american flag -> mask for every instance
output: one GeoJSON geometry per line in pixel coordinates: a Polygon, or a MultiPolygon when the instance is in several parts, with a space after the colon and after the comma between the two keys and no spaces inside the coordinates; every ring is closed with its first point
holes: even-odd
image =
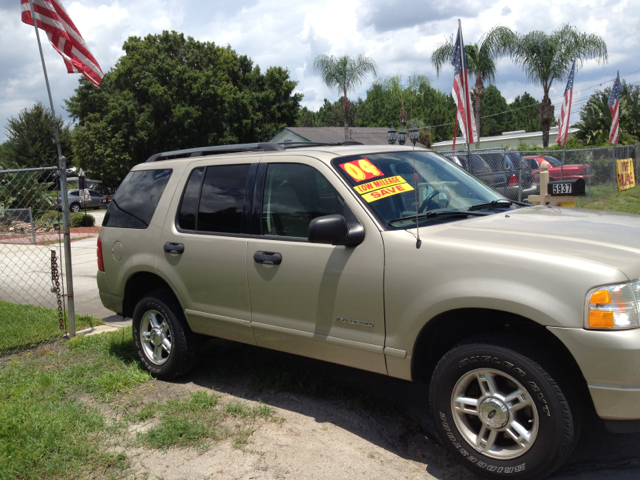
{"type": "Polygon", "coordinates": [[[621,86],[619,74],[619,70],[615,81],[608,101],[608,106],[610,111],[612,115],[612,122],[609,139],[609,143],[617,144],[619,135],[619,105],[621,86]]]}
{"type": "Polygon", "coordinates": [[[477,139],[477,134],[475,122],[471,109],[471,104],[467,69],[465,64],[463,39],[462,36],[461,25],[459,25],[457,39],[454,47],[454,51],[452,61],[455,71],[453,86],[453,98],[456,104],[457,115],[457,120],[460,126],[461,132],[467,144],[474,143],[477,139]]]}
{"type": "MultiPolygon", "coordinates": [[[[54,49],[63,57],[68,73],[83,73],[88,80],[99,87],[103,76],[100,66],[89,50],[83,38],[66,11],[60,0],[32,0],[38,27],[45,31],[54,49]]],[[[22,20],[25,24],[34,25],[29,0],[21,0],[22,20]]]]}
{"type": "Polygon", "coordinates": [[[571,109],[574,80],[575,66],[575,60],[574,60],[565,91],[564,96],[564,100],[561,109],[561,115],[558,122],[559,126],[557,141],[558,145],[564,145],[566,142],[568,134],[569,125],[571,109]]]}

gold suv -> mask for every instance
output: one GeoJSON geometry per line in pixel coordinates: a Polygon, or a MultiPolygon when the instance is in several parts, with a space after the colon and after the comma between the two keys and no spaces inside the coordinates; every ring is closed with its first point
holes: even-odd
{"type": "Polygon", "coordinates": [[[583,408],[593,408],[613,432],[633,431],[640,425],[640,222],[638,216],[526,205],[510,201],[437,153],[408,147],[345,145],[283,145],[269,143],[192,149],[154,155],[128,173],[109,206],[98,241],[98,285],[104,306],[133,320],[133,337],[141,362],[156,378],[173,379],[192,368],[203,336],[213,336],[293,353],[430,385],[430,407],[444,445],[475,473],[491,478],[540,479],[562,465],[577,442],[583,408]]]}

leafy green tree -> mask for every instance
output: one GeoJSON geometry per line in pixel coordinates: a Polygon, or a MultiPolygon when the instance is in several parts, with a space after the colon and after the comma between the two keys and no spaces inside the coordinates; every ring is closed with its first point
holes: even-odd
{"type": "Polygon", "coordinates": [[[73,96],[66,102],[68,111],[78,122],[73,143],[80,164],[91,176],[104,177],[110,187],[117,185],[131,167],[158,152],[208,145],[219,145],[261,141],[266,141],[285,126],[294,124],[302,95],[292,93],[297,83],[289,78],[289,71],[280,67],[271,67],[264,73],[246,56],[239,55],[229,47],[221,47],[209,42],[200,42],[176,32],[165,31],[161,34],[128,38],[123,47],[125,53],[110,72],[106,73],[99,90],[82,78],[73,96]]]}
{"type": "MultiPolygon", "coordinates": [[[[333,103],[326,99],[323,104],[317,112],[313,112],[304,107],[299,111],[296,126],[305,127],[340,126],[344,121],[342,103],[338,100],[333,103]]],[[[348,124],[351,128],[356,125],[356,119],[358,115],[358,109],[363,100],[359,99],[354,102],[350,102],[350,106],[348,114],[348,124]]]]}
{"type": "Polygon", "coordinates": [[[517,39],[511,49],[511,55],[516,64],[521,66],[532,83],[543,86],[544,96],[538,109],[543,135],[543,146],[547,147],[549,143],[549,130],[554,118],[554,108],[549,97],[549,92],[555,80],[567,79],[574,59],[580,67],[586,59],[595,59],[601,63],[607,61],[607,50],[606,43],[599,35],[578,32],[575,28],[567,24],[549,34],[539,31],[533,31],[527,34],[517,34],[517,39]]]}
{"type": "MultiPolygon", "coordinates": [[[[58,155],[54,132],[54,118],[50,110],[37,102],[33,107],[23,109],[17,117],[12,117],[8,120],[6,128],[7,132],[7,139],[0,149],[0,164],[6,168],[10,167],[27,168],[58,166],[58,155]]],[[[63,119],[59,116],[56,121],[59,131],[62,153],[67,159],[67,163],[71,165],[73,158],[71,147],[71,132],[69,126],[64,124],[63,119]]]]}
{"type": "Polygon", "coordinates": [[[358,110],[356,125],[366,127],[388,127],[392,124],[398,126],[398,115],[401,110],[403,100],[407,116],[407,125],[416,124],[421,130],[426,129],[433,142],[452,139],[454,128],[453,124],[455,112],[455,106],[451,95],[445,94],[430,86],[429,82],[423,77],[414,77],[420,80],[403,83],[400,76],[395,76],[394,80],[374,83],[367,93],[358,110]],[[403,92],[394,91],[399,84],[403,92]]]}
{"type": "MultiPolygon", "coordinates": [[[[469,73],[476,76],[476,82],[473,88],[476,129],[481,133],[481,117],[482,103],[485,93],[484,80],[491,82],[495,80],[495,75],[497,70],[496,59],[510,54],[517,36],[509,27],[497,26],[484,33],[476,44],[465,45],[465,61],[469,73]]],[[[444,66],[451,63],[454,51],[454,39],[452,37],[437,46],[432,55],[431,60],[436,69],[438,75],[444,66]]],[[[479,146],[479,137],[476,145],[479,146]]]]}
{"type": "MultiPolygon", "coordinates": [[[[611,114],[608,105],[608,100],[611,93],[611,86],[593,93],[585,105],[580,115],[580,121],[574,125],[579,129],[575,136],[589,146],[600,146],[611,145],[608,141],[612,120],[611,114]]],[[[619,129],[619,144],[630,144],[640,139],[640,87],[628,84],[624,79],[621,83],[619,129]]]]}
{"type": "Polygon", "coordinates": [[[349,137],[348,131],[349,123],[349,112],[351,105],[348,99],[348,93],[362,84],[367,75],[370,73],[377,75],[375,61],[369,57],[362,55],[355,57],[344,56],[340,57],[329,56],[322,54],[315,58],[314,63],[314,68],[320,71],[324,83],[328,86],[337,90],[343,94],[341,101],[343,110],[344,122],[345,142],[349,137]]]}
{"type": "MultiPolygon", "coordinates": [[[[508,131],[523,130],[530,132],[542,131],[542,126],[538,112],[540,102],[530,95],[527,91],[523,95],[516,97],[514,101],[509,106],[508,131]]],[[[556,120],[552,119],[551,127],[556,125],[556,120]]]]}
{"type": "Polygon", "coordinates": [[[413,119],[413,101],[418,94],[419,96],[420,86],[429,87],[430,83],[427,77],[422,75],[418,75],[410,76],[405,83],[400,75],[396,75],[376,82],[387,94],[391,101],[396,104],[397,111],[399,112],[397,119],[399,124],[406,124],[410,114],[413,119]],[[405,103],[410,112],[408,114],[405,108],[405,103]]]}
{"type": "Polygon", "coordinates": [[[509,106],[497,87],[491,83],[486,89],[484,93],[483,106],[483,121],[481,131],[481,136],[490,136],[501,135],[504,131],[508,131],[512,129],[509,123],[510,118],[509,111],[509,106]]]}

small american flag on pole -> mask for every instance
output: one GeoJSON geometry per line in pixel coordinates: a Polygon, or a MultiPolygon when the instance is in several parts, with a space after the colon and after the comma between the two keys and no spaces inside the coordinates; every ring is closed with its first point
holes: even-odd
{"type": "Polygon", "coordinates": [[[557,142],[561,146],[565,144],[567,140],[570,119],[572,99],[574,81],[575,65],[575,59],[569,76],[564,95],[564,100],[561,109],[561,115],[559,119],[559,128],[557,142]]]}
{"type": "Polygon", "coordinates": [[[456,115],[462,135],[468,145],[477,141],[477,134],[475,120],[471,111],[471,103],[469,87],[468,74],[465,62],[464,47],[460,23],[452,59],[452,64],[455,70],[453,86],[453,98],[456,104],[456,115]]]}
{"type": "Polygon", "coordinates": [[[608,102],[608,106],[610,111],[612,115],[612,122],[609,139],[609,142],[613,144],[617,144],[619,136],[619,105],[621,86],[619,74],[618,70],[617,76],[612,89],[608,102]]]}
{"type": "MultiPolygon", "coordinates": [[[[103,76],[100,66],[89,50],[79,31],[67,13],[60,0],[32,0],[38,27],[45,31],[54,49],[63,57],[68,73],[83,73],[88,80],[99,87],[103,76]]],[[[30,7],[29,0],[21,0],[22,20],[25,24],[34,25],[30,7]]]]}

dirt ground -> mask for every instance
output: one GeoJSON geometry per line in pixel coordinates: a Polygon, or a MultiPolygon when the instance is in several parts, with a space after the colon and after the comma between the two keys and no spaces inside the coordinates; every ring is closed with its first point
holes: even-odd
{"type": "MultiPolygon", "coordinates": [[[[215,443],[206,451],[190,448],[171,448],[165,451],[139,447],[125,449],[136,478],[161,478],[165,480],[214,478],[221,479],[439,479],[463,480],[474,478],[439,446],[421,424],[424,420],[420,405],[426,396],[424,388],[378,375],[234,343],[215,340],[209,346],[201,367],[193,374],[179,382],[154,381],[152,386],[145,386],[129,400],[137,404],[174,398],[184,398],[191,392],[205,389],[221,395],[221,402],[242,401],[253,407],[261,402],[274,408],[274,415],[284,421],[258,421],[247,445],[236,449],[229,440],[215,443]],[[282,365],[279,375],[267,381],[266,387],[255,377],[264,373],[250,368],[251,358],[264,365],[282,365]],[[414,412],[388,398],[414,396],[415,404],[414,412]],[[302,372],[305,378],[298,384],[290,380],[302,372]],[[385,390],[380,395],[371,393],[371,388],[385,390]],[[242,358],[240,369],[230,364],[242,358]],[[320,376],[319,383],[308,377],[320,376]]],[[[129,431],[132,436],[151,427],[152,423],[132,425],[129,431]]],[[[115,451],[125,451],[120,446],[115,451]]]]}
{"type": "MultiPolygon", "coordinates": [[[[141,401],[185,397],[190,393],[204,388],[222,395],[221,402],[241,401],[253,406],[261,402],[272,407],[276,416],[285,420],[281,422],[259,421],[245,448],[236,448],[228,441],[222,441],[205,450],[171,448],[165,451],[131,447],[126,451],[136,478],[189,479],[411,479],[467,480],[476,479],[434,440],[430,418],[426,406],[427,392],[424,386],[358,370],[222,340],[208,342],[201,366],[192,374],[178,382],[155,382],[142,393],[141,401]]],[[[564,467],[552,479],[616,479],[639,478],[640,435],[613,435],[606,432],[598,418],[587,416],[585,429],[577,448],[564,467]]],[[[131,427],[131,435],[151,427],[142,424],[131,427]]]]}

